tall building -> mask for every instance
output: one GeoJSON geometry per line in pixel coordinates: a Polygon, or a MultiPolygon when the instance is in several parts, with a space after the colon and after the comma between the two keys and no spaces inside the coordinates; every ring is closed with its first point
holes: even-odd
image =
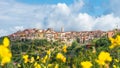
{"type": "Polygon", "coordinates": [[[64,32],[64,27],[61,27],[61,32],[64,32]]]}

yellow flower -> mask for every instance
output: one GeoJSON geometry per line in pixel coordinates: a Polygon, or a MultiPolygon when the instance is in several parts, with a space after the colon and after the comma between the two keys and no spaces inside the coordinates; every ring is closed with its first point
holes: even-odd
{"type": "Polygon", "coordinates": [[[113,68],[117,68],[116,65],[113,65],[113,68]]]}
{"type": "Polygon", "coordinates": [[[114,59],[115,62],[119,62],[119,60],[118,59],[114,59]]]}
{"type": "Polygon", "coordinates": [[[110,42],[111,40],[111,45],[109,47],[110,49],[114,49],[112,48],[120,46],[120,35],[117,35],[115,39],[113,38],[109,38],[110,42]]]}
{"type": "Polygon", "coordinates": [[[56,59],[60,59],[61,61],[66,62],[66,57],[65,57],[60,53],[58,53],[56,57],[56,59]]]}
{"type": "Polygon", "coordinates": [[[8,63],[10,62],[12,57],[12,53],[10,51],[6,46],[2,45],[0,45],[0,53],[1,65],[5,65],[3,64],[8,63]]]}
{"type": "Polygon", "coordinates": [[[10,62],[12,57],[12,54],[8,47],[9,45],[9,40],[6,36],[3,41],[3,45],[0,45],[0,53],[1,65],[3,65],[10,62]]]}
{"type": "Polygon", "coordinates": [[[68,52],[67,51],[67,46],[65,45],[64,44],[63,48],[62,48],[64,53],[68,52]]]}
{"type": "Polygon", "coordinates": [[[23,55],[24,63],[27,63],[29,61],[28,56],[29,55],[23,55]]]}
{"type": "Polygon", "coordinates": [[[42,57],[42,62],[45,63],[46,63],[47,59],[48,59],[48,55],[46,55],[43,59],[42,57]]]}
{"type": "Polygon", "coordinates": [[[20,68],[22,66],[19,64],[16,65],[20,68]]]}
{"type": "Polygon", "coordinates": [[[50,50],[48,50],[47,53],[49,56],[51,54],[50,50]]]}
{"type": "Polygon", "coordinates": [[[36,62],[34,64],[34,68],[41,68],[41,65],[36,62]]]}
{"type": "Polygon", "coordinates": [[[109,39],[111,42],[111,44],[115,43],[115,39],[111,37],[109,39]]]}
{"type": "Polygon", "coordinates": [[[59,65],[57,64],[56,63],[55,68],[59,68],[59,65]]]}
{"type": "Polygon", "coordinates": [[[120,46],[120,35],[117,35],[117,37],[115,39],[118,45],[120,46]]]}
{"type": "Polygon", "coordinates": [[[95,61],[100,65],[105,65],[106,62],[111,62],[112,60],[112,58],[108,52],[106,52],[103,51],[99,54],[98,58],[99,59],[95,61]]]}
{"type": "Polygon", "coordinates": [[[96,51],[95,47],[92,47],[93,49],[92,53],[96,53],[96,51]]]}
{"type": "Polygon", "coordinates": [[[46,63],[46,60],[44,59],[41,61],[44,63],[46,63]]]}
{"type": "Polygon", "coordinates": [[[116,45],[111,44],[112,45],[108,47],[111,49],[113,49],[116,45]]]}
{"type": "Polygon", "coordinates": [[[48,68],[53,66],[53,64],[48,64],[48,68]]]}
{"type": "Polygon", "coordinates": [[[62,59],[63,62],[66,62],[66,58],[64,56],[62,59]]]}
{"type": "Polygon", "coordinates": [[[36,59],[39,60],[40,57],[38,55],[36,59]]]}
{"type": "Polygon", "coordinates": [[[80,63],[82,67],[83,68],[91,68],[92,67],[92,63],[89,61],[84,61],[80,63]]]}
{"type": "Polygon", "coordinates": [[[3,59],[2,57],[1,65],[5,65],[3,64],[7,63],[11,61],[11,58],[7,57],[4,57],[3,59]]]}
{"type": "Polygon", "coordinates": [[[48,59],[48,55],[47,54],[44,58],[45,60],[48,59]]]}
{"type": "Polygon", "coordinates": [[[34,58],[35,57],[31,57],[30,63],[33,63],[35,61],[34,58]]]}
{"type": "Polygon", "coordinates": [[[9,37],[5,37],[3,41],[3,45],[6,47],[8,47],[10,43],[9,39],[7,38],[9,37]]]}

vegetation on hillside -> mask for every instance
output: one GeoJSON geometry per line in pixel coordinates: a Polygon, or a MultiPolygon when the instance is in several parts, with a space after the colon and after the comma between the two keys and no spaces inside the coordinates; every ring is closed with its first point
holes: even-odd
{"type": "Polygon", "coordinates": [[[68,45],[64,43],[58,41],[52,42],[53,41],[48,41],[45,39],[38,40],[34,40],[16,41],[11,41],[6,37],[5,36],[2,40],[1,38],[0,49],[0,68],[119,68],[120,66],[120,35],[117,35],[113,38],[103,37],[99,39],[96,39],[91,42],[92,45],[89,47],[85,45],[80,45],[78,41],[72,41],[74,42],[70,45],[68,45]]]}

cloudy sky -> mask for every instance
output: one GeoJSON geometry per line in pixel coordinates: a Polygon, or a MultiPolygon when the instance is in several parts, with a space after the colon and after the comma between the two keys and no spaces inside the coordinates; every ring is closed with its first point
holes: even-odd
{"type": "Polygon", "coordinates": [[[57,31],[60,31],[60,27],[64,27],[65,31],[81,31],[99,30],[110,30],[114,29],[118,24],[118,28],[119,28],[120,22],[120,0],[0,0],[0,36],[7,35],[8,35],[15,32],[19,30],[23,30],[29,28],[36,28],[43,29],[52,28],[57,31]]]}

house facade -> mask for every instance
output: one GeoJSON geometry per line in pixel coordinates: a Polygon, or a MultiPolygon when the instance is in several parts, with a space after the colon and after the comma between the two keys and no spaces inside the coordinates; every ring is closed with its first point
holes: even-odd
{"type": "Polygon", "coordinates": [[[11,40],[19,40],[32,39],[30,40],[39,39],[47,39],[49,41],[55,41],[59,40],[65,42],[70,42],[71,43],[78,38],[80,40],[77,40],[81,43],[88,43],[92,40],[96,38],[99,38],[103,36],[113,37],[111,36],[115,35],[115,31],[114,30],[112,31],[102,31],[98,30],[94,31],[86,31],[74,32],[76,31],[68,32],[64,32],[64,30],[62,27],[61,30],[62,31],[58,32],[54,31],[52,28],[44,29],[37,29],[33,28],[35,29],[26,29],[22,31],[17,31],[17,32],[10,35],[9,36],[11,40]]]}

